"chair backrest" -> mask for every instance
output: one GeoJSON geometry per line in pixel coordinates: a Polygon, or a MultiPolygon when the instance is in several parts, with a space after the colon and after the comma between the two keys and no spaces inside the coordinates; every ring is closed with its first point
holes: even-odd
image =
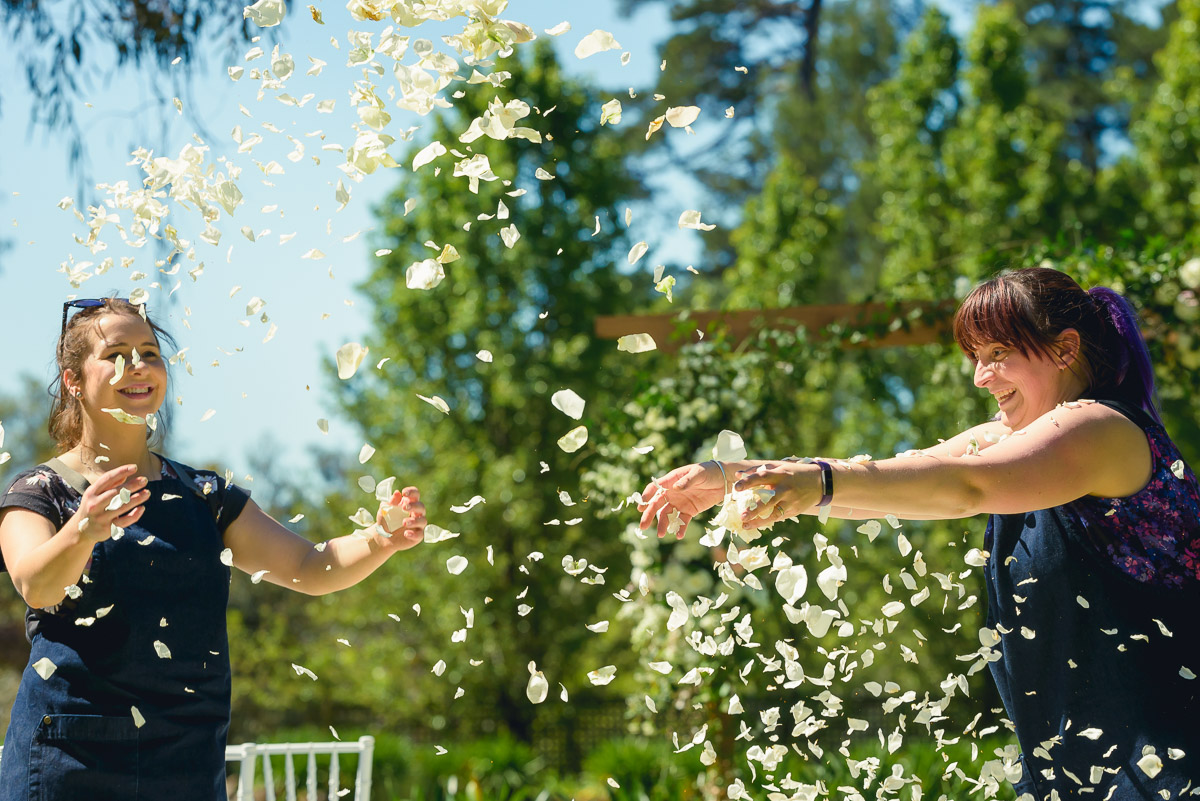
{"type": "MultiPolygon", "coordinates": [[[[340,755],[345,754],[357,754],[353,794],[353,801],[369,801],[370,796],[373,759],[374,737],[364,736],[353,742],[297,743],[263,744],[248,743],[226,746],[226,762],[238,764],[238,783],[236,801],[253,801],[257,770],[261,757],[262,783],[267,801],[276,801],[275,775],[272,757],[281,757],[284,774],[284,798],[288,801],[297,801],[296,771],[293,758],[300,756],[305,758],[306,800],[311,801],[318,799],[318,756],[329,756],[327,775],[328,800],[343,799],[350,792],[341,787],[340,755]]],[[[0,745],[0,759],[4,749],[0,745]]]]}
{"type": "Polygon", "coordinates": [[[318,771],[326,773],[328,800],[344,799],[350,791],[341,787],[341,773],[340,756],[344,754],[357,754],[352,801],[370,801],[374,740],[372,736],[364,736],[353,742],[246,744],[226,746],[226,762],[238,764],[238,783],[236,801],[253,801],[255,784],[260,783],[265,792],[266,801],[277,801],[275,765],[272,758],[282,763],[285,801],[297,801],[297,793],[295,757],[304,757],[306,800],[317,801],[319,784],[318,771]],[[324,771],[318,763],[318,756],[329,756],[328,769],[324,771]]]}

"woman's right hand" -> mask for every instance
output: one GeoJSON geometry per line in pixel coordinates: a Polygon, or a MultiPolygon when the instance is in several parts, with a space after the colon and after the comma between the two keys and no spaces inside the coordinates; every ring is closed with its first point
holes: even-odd
{"type": "Polygon", "coordinates": [[[690,464],[674,469],[659,479],[651,481],[642,492],[643,502],[638,507],[642,512],[640,527],[643,531],[650,527],[653,521],[657,520],[657,531],[660,538],[671,532],[682,540],[688,524],[694,516],[722,502],[725,496],[726,480],[719,465],[712,461],[697,464],[690,464]]]}
{"type": "Polygon", "coordinates": [[[146,488],[147,480],[144,476],[136,476],[137,465],[128,464],[113,469],[101,475],[83,493],[78,511],[74,515],[77,527],[83,539],[93,542],[100,542],[111,538],[113,524],[123,529],[137,522],[144,511],[143,503],[151,496],[146,488]]]}

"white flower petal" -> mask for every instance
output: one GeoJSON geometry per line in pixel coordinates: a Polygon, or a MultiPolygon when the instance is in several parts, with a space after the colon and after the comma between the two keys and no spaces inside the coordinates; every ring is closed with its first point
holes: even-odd
{"type": "Polygon", "coordinates": [[[699,107],[695,106],[669,107],[665,115],[667,123],[673,127],[681,128],[692,124],[697,118],[701,110],[699,107]]]}
{"type": "Polygon", "coordinates": [[[713,230],[716,226],[712,224],[706,224],[701,222],[701,212],[697,210],[685,210],[678,219],[678,227],[682,229],[691,229],[705,231],[713,230]]]}
{"type": "Polygon", "coordinates": [[[442,263],[435,259],[427,259],[410,264],[406,271],[406,287],[415,290],[429,290],[439,285],[445,279],[445,271],[442,263]]]}
{"type": "Polygon", "coordinates": [[[536,704],[543,703],[547,698],[549,686],[547,680],[542,672],[537,670],[535,662],[531,661],[528,665],[530,676],[526,690],[526,694],[531,703],[536,704]]]}
{"type": "Polygon", "coordinates": [[[48,657],[43,657],[36,662],[32,666],[36,673],[44,680],[48,680],[55,671],[57,667],[48,657]]]}
{"type": "Polygon", "coordinates": [[[588,431],[586,426],[578,426],[570,431],[558,440],[557,444],[565,453],[573,453],[579,450],[587,442],[588,436],[588,431]]]}
{"type": "Polygon", "coordinates": [[[286,15],[286,3],[282,0],[258,0],[254,4],[243,8],[243,18],[248,18],[260,27],[271,27],[279,25],[286,15]]]}
{"type": "Polygon", "coordinates": [[[440,411],[444,414],[449,414],[450,409],[446,401],[439,396],[435,395],[431,397],[424,396],[417,393],[417,397],[440,411]]]}
{"type": "Polygon", "coordinates": [[[1163,765],[1161,758],[1157,754],[1151,753],[1143,755],[1137,762],[1137,766],[1150,778],[1153,779],[1161,772],[1163,765]]]}
{"type": "Polygon", "coordinates": [[[586,402],[584,399],[571,389],[565,389],[554,393],[551,399],[554,407],[573,419],[577,420],[581,419],[586,402]]]}
{"type": "Polygon", "coordinates": [[[336,353],[337,370],[339,379],[348,380],[354,375],[361,364],[369,349],[356,342],[350,342],[339,347],[336,353]]]}
{"type": "Polygon", "coordinates": [[[646,333],[640,333],[638,334],[632,334],[619,337],[617,345],[619,351],[634,353],[638,353],[656,350],[657,346],[650,334],[646,333]]]}
{"type": "Polygon", "coordinates": [[[598,686],[604,686],[611,682],[615,676],[617,669],[614,665],[609,665],[590,672],[587,675],[592,684],[598,686]]]}
{"type": "Polygon", "coordinates": [[[616,41],[612,33],[597,28],[584,37],[575,48],[574,55],[580,59],[589,57],[597,53],[621,48],[620,44],[616,41]]]}

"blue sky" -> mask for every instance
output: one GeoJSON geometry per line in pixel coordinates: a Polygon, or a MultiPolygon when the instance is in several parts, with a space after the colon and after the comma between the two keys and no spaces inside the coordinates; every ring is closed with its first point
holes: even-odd
{"type": "MultiPolygon", "coordinates": [[[[223,59],[210,57],[206,68],[190,77],[189,116],[175,113],[170,76],[151,70],[120,75],[112,84],[89,95],[77,112],[88,130],[89,174],[93,182],[137,181],[140,177],[126,163],[137,145],[174,158],[202,120],[212,158],[227,153],[246,169],[239,184],[247,203],[219,223],[224,235],[218,248],[199,244],[197,259],[205,261],[205,272],[194,282],[186,275],[190,262],[175,276],[157,276],[151,249],[109,252],[135,256],[132,270],[115,269],[73,291],[59,267],[68,257],[93,258],[72,239],[85,228],[55,204],[78,189],[68,167],[66,140],[28,126],[31,98],[18,80],[5,87],[0,142],[7,157],[0,164],[0,218],[11,247],[1,258],[0,291],[10,304],[0,324],[9,347],[0,376],[0,392],[15,392],[19,374],[28,373],[49,381],[62,301],[70,294],[87,297],[128,291],[158,278],[166,291],[183,280],[167,305],[152,290],[150,305],[186,350],[194,375],[174,367],[172,396],[184,400],[175,411],[173,456],[196,463],[215,461],[244,474],[246,454],[266,433],[283,445],[290,462],[304,464],[307,446],[316,441],[353,455],[362,446],[349,420],[340,419],[324,391],[329,380],[320,365],[344,342],[363,338],[368,303],[353,290],[374,258],[371,207],[391,190],[396,181],[383,170],[352,186],[352,202],[340,213],[333,198],[339,154],[320,151],[320,139],[303,135],[321,129],[327,142],[351,143],[353,114],[346,94],[360,70],[344,67],[347,30],[364,28],[338,4],[325,7],[325,26],[313,23],[302,5],[293,5],[281,30],[281,49],[292,53],[298,67],[287,91],[317,95],[303,110],[255,98],[256,81],[231,82],[223,59]],[[252,155],[261,161],[276,160],[288,170],[268,187],[248,156],[238,157],[230,132],[236,124],[265,136],[252,155]],[[255,296],[267,301],[263,311],[279,329],[271,341],[262,343],[269,326],[246,314],[246,304],[255,296]],[[285,159],[293,143],[260,129],[268,121],[305,144],[305,157],[295,164],[285,159]],[[310,54],[329,63],[319,78],[302,77],[310,54]],[[334,114],[316,114],[316,99],[336,99],[334,114]],[[312,247],[327,254],[320,262],[299,258],[312,247]],[[247,225],[259,235],[253,244],[238,231],[247,225]],[[317,418],[329,419],[329,435],[319,432],[317,418]],[[142,281],[129,280],[134,269],[150,274],[142,281]],[[341,39],[341,50],[331,48],[330,36],[341,39]],[[297,236],[280,245],[280,233],[297,236]]],[[[668,29],[664,12],[655,6],[630,19],[617,15],[615,0],[568,4],[546,0],[515,0],[505,16],[528,23],[539,33],[567,19],[573,30],[555,39],[568,70],[619,93],[652,85],[658,65],[655,46],[668,29]],[[576,42],[595,27],[610,30],[632,58],[623,68],[616,51],[580,61],[571,54],[576,42]]],[[[0,74],[18,74],[11,50],[0,53],[0,74]]],[[[394,114],[393,126],[403,129],[427,120],[394,114]]],[[[434,39],[448,28],[419,32],[434,39]]],[[[399,142],[391,150],[399,157],[408,147],[399,142]]],[[[369,364],[388,354],[371,352],[369,364]]]]}
{"type": "MultiPolygon", "coordinates": [[[[342,343],[365,338],[368,301],[354,291],[382,243],[373,236],[370,209],[394,187],[395,179],[385,169],[352,186],[352,201],[339,213],[333,197],[340,154],[321,151],[322,143],[353,141],[348,93],[361,68],[345,68],[346,31],[369,26],[352,20],[341,2],[323,5],[325,26],[314,24],[302,4],[294,3],[280,32],[281,48],[295,57],[296,73],[286,88],[297,97],[312,91],[316,99],[301,110],[256,97],[256,83],[247,78],[234,83],[225,71],[250,45],[206,57],[207,65],[187,76],[188,92],[172,88],[184,76],[152,69],[122,73],[108,85],[96,88],[76,110],[87,131],[88,175],[93,182],[140,181],[128,157],[138,145],[174,158],[201,122],[212,159],[226,153],[245,169],[239,184],[247,199],[236,215],[220,220],[223,237],[218,247],[197,244],[205,272],[194,282],[185,274],[192,262],[174,276],[159,276],[151,248],[104,253],[135,256],[131,270],[115,269],[73,290],[58,266],[69,258],[94,258],[72,240],[85,229],[58,201],[77,194],[77,181],[69,170],[66,139],[29,126],[31,99],[20,80],[5,86],[0,124],[0,216],[10,248],[0,260],[0,293],[10,302],[0,326],[8,346],[0,376],[0,392],[15,393],[22,373],[50,381],[62,300],[73,293],[84,297],[127,292],[158,278],[164,290],[151,293],[150,307],[186,351],[194,376],[176,366],[172,396],[183,399],[174,416],[172,456],[195,463],[217,462],[244,476],[247,456],[267,435],[281,445],[290,465],[306,466],[308,446],[318,442],[352,456],[362,445],[350,421],[340,418],[325,392],[329,379],[321,365],[342,343]],[[237,125],[265,136],[251,156],[261,161],[277,160],[287,172],[266,182],[248,155],[238,156],[230,131],[237,125]],[[245,311],[252,298],[263,298],[270,324],[245,311]],[[329,63],[319,77],[305,77],[309,54],[329,63]],[[305,154],[296,164],[285,158],[293,146],[286,133],[305,145],[305,154]],[[316,100],[335,99],[334,114],[317,114],[316,100]],[[186,115],[177,114],[170,101],[178,93],[188,105],[186,115]],[[300,258],[313,247],[326,253],[319,262],[300,258]],[[238,231],[243,225],[256,232],[253,244],[238,231]],[[279,328],[270,342],[262,342],[271,323],[279,328]],[[317,419],[329,420],[329,434],[319,432],[317,419]],[[260,127],[268,121],[284,133],[272,134],[260,127]],[[150,277],[134,282],[130,273],[140,270],[150,277]],[[162,299],[178,280],[180,285],[166,304],[162,299]],[[340,39],[341,49],[331,47],[330,36],[340,39]],[[280,234],[296,234],[282,245],[280,234]]],[[[659,66],[656,45],[670,33],[664,5],[655,4],[629,19],[617,14],[617,1],[512,0],[506,15],[542,31],[566,20],[573,30],[554,39],[567,70],[623,97],[628,87],[640,91],[652,86],[659,66]],[[582,37],[597,27],[612,32],[632,58],[622,67],[618,50],[579,60],[571,52],[582,37]]],[[[686,262],[699,257],[697,233],[669,231],[663,216],[696,205],[674,196],[669,203],[657,199],[635,217],[631,234],[686,262]]],[[[0,51],[0,74],[19,75],[12,49],[0,51]]],[[[676,175],[666,180],[669,195],[690,194],[686,176],[676,175]]],[[[970,23],[965,5],[947,2],[960,30],[970,23]]],[[[184,209],[171,212],[182,234],[196,238],[184,209]]],[[[422,125],[426,119],[394,113],[393,129],[422,125]]],[[[415,33],[435,39],[451,27],[415,33]]],[[[399,142],[391,150],[399,157],[408,147],[399,142]]],[[[388,353],[370,353],[370,366],[388,353]]],[[[720,118],[720,109],[705,109],[705,114],[720,118]]],[[[644,264],[655,263],[653,248],[644,264]]],[[[264,58],[244,66],[266,65],[264,58]]]]}

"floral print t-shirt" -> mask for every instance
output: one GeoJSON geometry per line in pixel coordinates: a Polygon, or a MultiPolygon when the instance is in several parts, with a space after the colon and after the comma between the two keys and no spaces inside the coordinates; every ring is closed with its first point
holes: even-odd
{"type": "Polygon", "coordinates": [[[1152,458],[1152,473],[1149,483],[1139,492],[1123,498],[1085,496],[1065,506],[1078,517],[1089,542],[1120,571],[1140,582],[1156,586],[1179,588],[1200,586],[1200,490],[1195,473],[1182,459],[1180,453],[1161,425],[1147,418],[1143,420],[1119,404],[1100,401],[1128,416],[1145,431],[1152,458]]]}

